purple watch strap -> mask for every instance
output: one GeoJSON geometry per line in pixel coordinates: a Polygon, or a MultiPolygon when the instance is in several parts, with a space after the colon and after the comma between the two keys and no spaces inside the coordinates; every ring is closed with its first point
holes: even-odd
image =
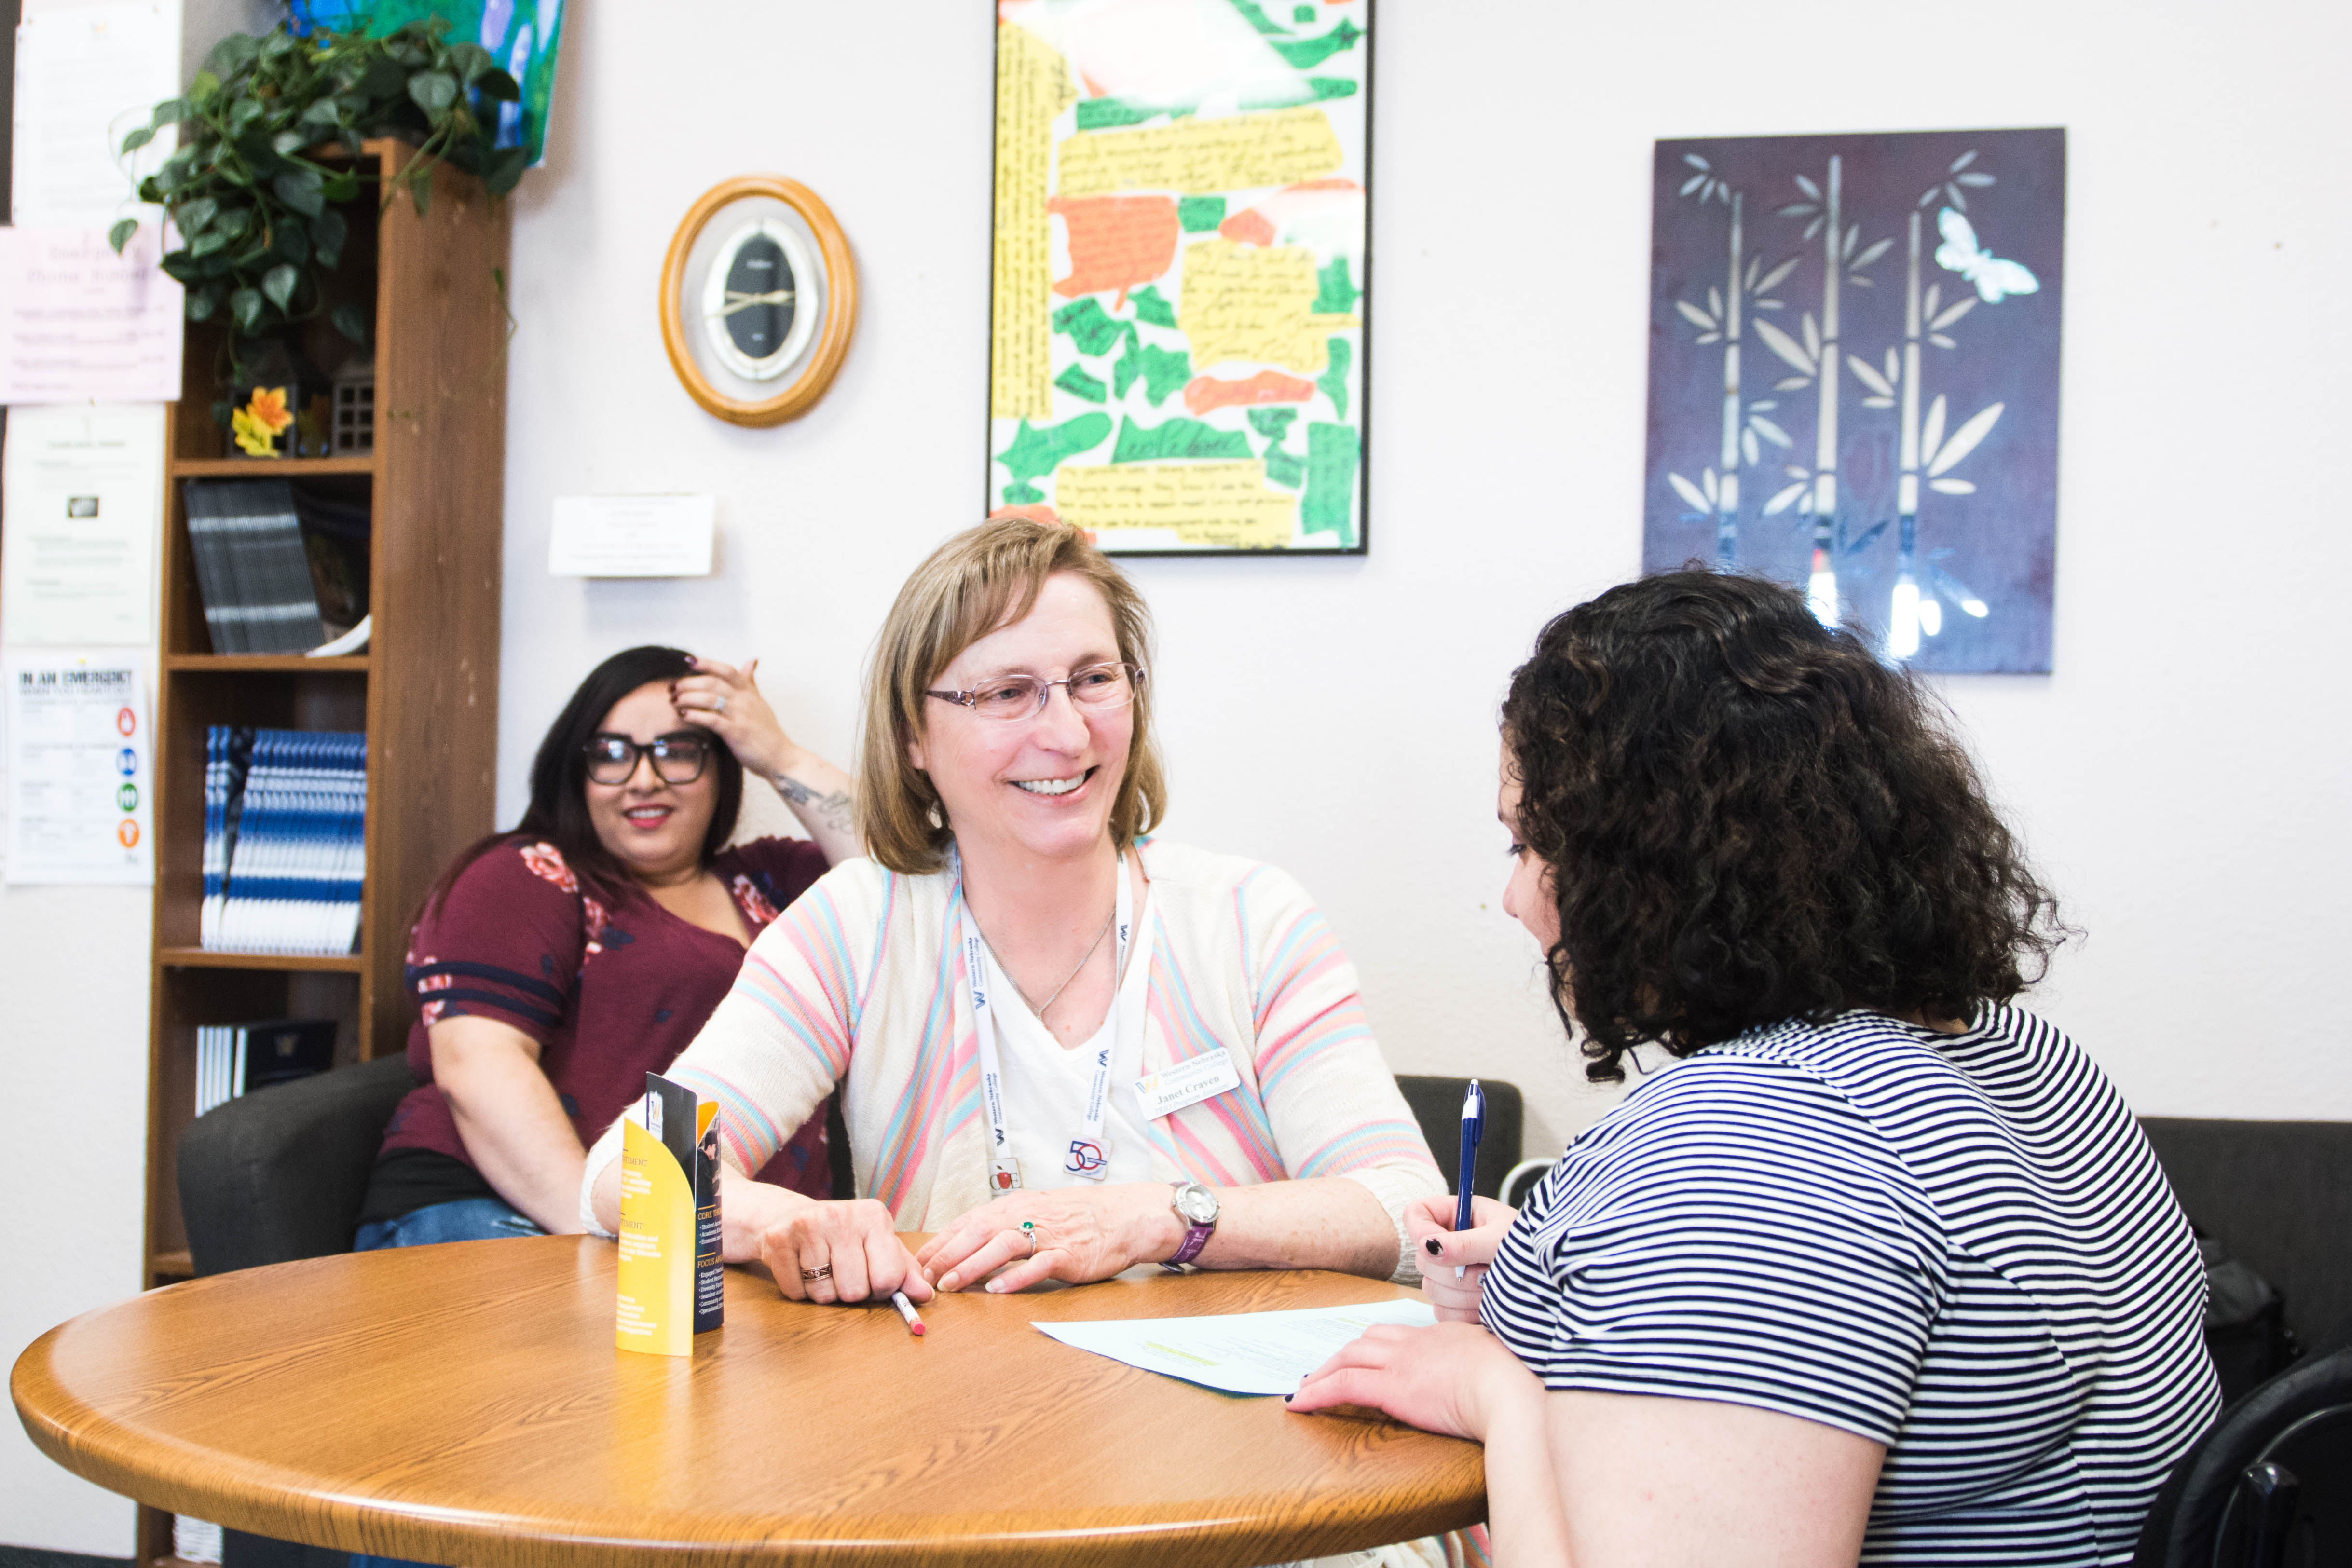
{"type": "Polygon", "coordinates": [[[1194,1225],[1191,1228],[1181,1249],[1162,1265],[1171,1268],[1180,1267],[1192,1261],[1200,1252],[1213,1232],[1213,1227],[1194,1225]]]}

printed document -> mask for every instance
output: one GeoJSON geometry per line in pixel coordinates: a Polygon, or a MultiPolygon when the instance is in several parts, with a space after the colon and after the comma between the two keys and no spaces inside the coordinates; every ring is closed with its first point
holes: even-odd
{"type": "Polygon", "coordinates": [[[0,634],[9,646],[152,643],[156,634],[155,574],[163,495],[163,408],[159,404],[124,406],[14,408],[8,415],[0,478],[0,634]]]}
{"type": "Polygon", "coordinates": [[[1227,1392],[1244,1395],[1286,1395],[1296,1391],[1303,1378],[1373,1325],[1428,1327],[1436,1322],[1433,1310],[1420,1300],[1400,1298],[1380,1302],[1321,1309],[1171,1318],[1032,1322],[1034,1327],[1065,1343],[1145,1370],[1227,1392]]]}

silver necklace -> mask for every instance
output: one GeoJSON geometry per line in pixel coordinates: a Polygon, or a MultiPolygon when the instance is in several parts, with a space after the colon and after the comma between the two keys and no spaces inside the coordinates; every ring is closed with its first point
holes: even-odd
{"type": "Polygon", "coordinates": [[[1045,1015],[1091,959],[1092,956],[1108,932],[1116,917],[1116,908],[1113,915],[1108,918],[1077,965],[1065,980],[1044,1003],[1036,1007],[1035,1013],[1040,1021],[1044,1020],[1045,1015]]]}

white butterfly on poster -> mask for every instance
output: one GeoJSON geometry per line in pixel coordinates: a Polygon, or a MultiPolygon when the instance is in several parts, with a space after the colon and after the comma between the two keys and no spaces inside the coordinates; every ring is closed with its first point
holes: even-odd
{"type": "Polygon", "coordinates": [[[2038,292],[2040,282],[2030,270],[2019,263],[1996,256],[1980,247],[1972,226],[1966,217],[1948,206],[1939,212],[1938,226],[1945,242],[1936,252],[1936,260],[1942,267],[1958,272],[1973,284],[1985,303],[1997,303],[2009,295],[2038,292]]]}

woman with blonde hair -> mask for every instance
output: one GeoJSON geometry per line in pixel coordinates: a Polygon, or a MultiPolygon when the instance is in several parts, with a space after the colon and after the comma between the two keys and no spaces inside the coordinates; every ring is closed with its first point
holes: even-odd
{"type": "MultiPolygon", "coordinates": [[[[982,1285],[991,1291],[1105,1279],[1139,1264],[1332,1269],[1374,1277],[1414,1277],[1402,1215],[1444,1184],[1368,1029],[1353,968],[1299,884],[1275,868],[1147,838],[1166,808],[1167,781],[1151,733],[1149,613],[1132,584],[1082,533],[1045,517],[1003,515],[945,543],[907,581],[886,622],[869,675],[857,806],[869,858],[837,866],[755,941],[735,988],[669,1074],[720,1107],[726,1258],[765,1260],[791,1299],[843,1302],[982,1285]],[[839,1085],[859,1196],[828,1203],[744,1180],[839,1085]],[[919,1255],[899,1242],[900,1228],[934,1233],[919,1255]]],[[[583,1221],[609,1235],[618,1225],[618,1124],[591,1151],[583,1185],[583,1221]]]]}

